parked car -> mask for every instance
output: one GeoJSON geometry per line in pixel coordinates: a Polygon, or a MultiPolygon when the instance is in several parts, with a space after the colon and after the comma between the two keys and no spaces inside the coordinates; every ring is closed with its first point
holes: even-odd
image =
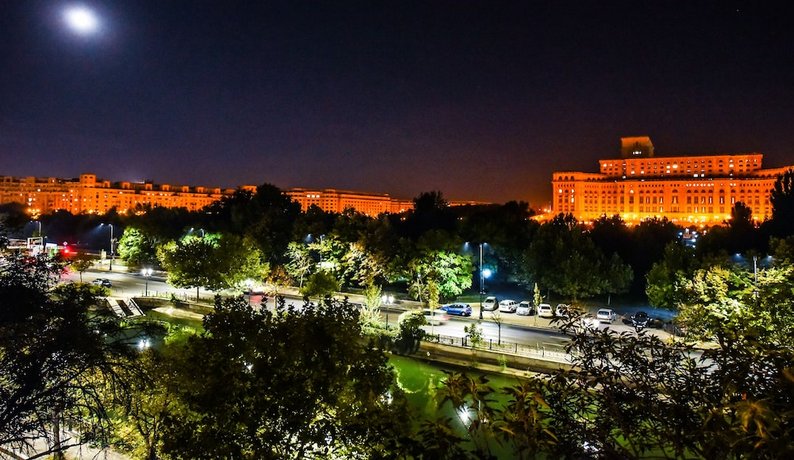
{"type": "Polygon", "coordinates": [[[469,304],[461,303],[442,305],[439,309],[445,311],[448,315],[465,316],[472,316],[472,310],[469,304]]]}
{"type": "Polygon", "coordinates": [[[547,304],[543,303],[538,306],[537,313],[538,317],[543,317],[550,318],[554,316],[554,312],[550,304],[547,304]]]}
{"type": "Polygon", "coordinates": [[[649,322],[650,322],[650,318],[646,312],[643,311],[639,311],[631,316],[631,322],[637,331],[639,331],[648,326],[649,322]]]}
{"type": "Polygon", "coordinates": [[[421,313],[424,317],[428,325],[440,325],[448,321],[449,317],[447,313],[440,309],[433,310],[431,309],[422,309],[421,311],[411,310],[404,312],[399,316],[398,321],[401,322],[409,315],[421,313]]]}
{"type": "Polygon", "coordinates": [[[596,318],[601,322],[613,323],[617,318],[617,314],[611,309],[602,308],[598,310],[596,314],[596,318]]]}
{"type": "Polygon", "coordinates": [[[110,280],[105,278],[98,278],[92,281],[93,284],[109,288],[113,286],[110,280]]]}
{"type": "Polygon", "coordinates": [[[518,315],[525,316],[529,316],[535,314],[534,309],[529,301],[523,301],[521,302],[520,302],[516,311],[517,316],[518,315]]]}
{"type": "Polygon", "coordinates": [[[487,297],[486,297],[482,304],[482,310],[489,311],[497,310],[496,309],[498,304],[497,299],[497,298],[493,296],[489,296],[487,297]]]}
{"type": "Polygon", "coordinates": [[[519,303],[514,300],[506,299],[499,302],[499,311],[507,313],[515,313],[518,307],[519,303]]]}

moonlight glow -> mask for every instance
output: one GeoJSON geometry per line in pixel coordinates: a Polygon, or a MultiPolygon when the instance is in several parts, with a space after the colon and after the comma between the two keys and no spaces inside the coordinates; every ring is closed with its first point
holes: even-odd
{"type": "Polygon", "coordinates": [[[70,29],[79,34],[84,35],[88,35],[96,32],[99,28],[99,19],[93,11],[83,6],[73,6],[65,10],[63,16],[66,23],[70,29]]]}

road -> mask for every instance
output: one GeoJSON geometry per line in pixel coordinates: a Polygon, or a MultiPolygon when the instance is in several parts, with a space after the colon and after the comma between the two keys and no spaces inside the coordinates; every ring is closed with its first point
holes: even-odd
{"type": "MultiPolygon", "coordinates": [[[[119,297],[143,296],[147,290],[150,296],[168,297],[172,294],[182,299],[195,298],[196,290],[176,288],[167,284],[163,278],[151,277],[147,281],[141,274],[118,271],[111,272],[104,269],[93,269],[83,273],[83,281],[90,282],[97,278],[107,278],[112,282],[111,294],[119,297]]],[[[537,347],[562,347],[569,339],[561,333],[545,318],[529,317],[520,317],[513,314],[502,314],[501,341],[537,347]]],[[[468,318],[452,316],[444,325],[424,327],[429,333],[461,338],[466,335],[462,328],[476,321],[478,312],[475,308],[474,316],[468,318]]],[[[481,325],[485,340],[498,340],[499,330],[490,313],[486,313],[481,325]]],[[[389,324],[396,325],[398,317],[403,310],[397,307],[382,309],[382,318],[389,324]]],[[[296,307],[303,306],[303,299],[297,296],[285,296],[287,304],[296,307]]],[[[618,323],[608,326],[619,332],[634,330],[629,327],[618,323]]],[[[64,280],[79,281],[80,277],[75,272],[64,276],[64,280]]],[[[204,299],[213,297],[213,292],[202,289],[199,294],[204,299]]],[[[261,301],[259,296],[253,296],[250,301],[257,303],[261,301]]],[[[658,330],[648,330],[649,333],[666,334],[658,330]]],[[[273,299],[268,299],[268,307],[273,308],[273,299]]]]}

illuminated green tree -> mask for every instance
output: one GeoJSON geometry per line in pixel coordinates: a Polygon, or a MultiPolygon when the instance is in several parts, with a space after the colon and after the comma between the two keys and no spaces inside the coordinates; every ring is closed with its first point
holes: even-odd
{"type": "Polygon", "coordinates": [[[180,405],[167,420],[163,437],[163,454],[178,458],[294,459],[303,458],[392,458],[402,450],[396,446],[407,437],[410,422],[404,400],[383,352],[370,347],[362,332],[356,308],[350,304],[330,301],[297,309],[279,306],[276,311],[255,308],[239,298],[218,302],[214,313],[205,318],[205,333],[189,341],[172,366],[182,377],[176,389],[180,405]]]}
{"type": "Polygon", "coordinates": [[[83,281],[82,277],[83,273],[92,267],[94,263],[94,257],[84,252],[79,252],[70,258],[70,267],[75,271],[79,272],[80,282],[83,281]]]}
{"type": "Polygon", "coordinates": [[[268,267],[261,260],[261,254],[250,240],[232,235],[208,235],[204,237],[188,236],[160,247],[157,253],[162,265],[168,271],[168,283],[181,288],[196,288],[197,301],[199,296],[199,288],[203,287],[212,290],[238,288],[248,279],[261,280],[265,277],[268,267]]]}
{"type": "Polygon", "coordinates": [[[157,256],[157,246],[159,243],[159,239],[147,234],[140,230],[134,227],[125,228],[121,238],[118,243],[117,250],[120,258],[125,261],[131,266],[155,265],[158,261],[157,256]]]}
{"type": "MultiPolygon", "coordinates": [[[[429,289],[437,289],[438,295],[442,298],[449,299],[458,296],[466,289],[470,288],[472,284],[473,265],[469,257],[452,252],[439,250],[427,251],[418,257],[411,260],[408,264],[408,269],[410,276],[409,293],[415,298],[429,303],[431,298],[429,289]]],[[[437,302],[438,296],[433,296],[437,302]]]]}

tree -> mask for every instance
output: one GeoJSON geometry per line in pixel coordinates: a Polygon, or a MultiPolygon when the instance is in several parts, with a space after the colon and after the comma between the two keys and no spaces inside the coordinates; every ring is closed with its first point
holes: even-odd
{"type": "Polygon", "coordinates": [[[497,325],[498,333],[498,344],[501,345],[501,331],[503,320],[501,314],[497,309],[491,313],[491,318],[493,322],[497,325]]]}
{"type": "Polygon", "coordinates": [[[177,390],[181,408],[169,416],[163,438],[163,453],[178,458],[290,459],[295,458],[386,458],[396,454],[399,439],[406,436],[409,423],[403,398],[383,352],[370,347],[362,332],[356,308],[346,302],[324,301],[318,305],[306,304],[301,309],[285,308],[282,300],[275,311],[253,308],[240,298],[217,302],[215,312],[205,318],[205,333],[189,340],[174,365],[181,377],[177,390]]]}
{"type": "Polygon", "coordinates": [[[92,267],[94,262],[94,257],[84,252],[79,252],[71,258],[70,264],[71,268],[79,273],[80,281],[81,282],[83,281],[82,274],[86,271],[92,267]]]}
{"type": "Polygon", "coordinates": [[[794,235],[794,169],[790,169],[781,175],[777,179],[770,194],[770,203],[772,207],[772,220],[773,235],[782,237],[794,235]]]}
{"type": "Polygon", "coordinates": [[[291,280],[289,275],[283,266],[277,266],[270,270],[265,280],[265,287],[267,295],[275,297],[279,296],[281,288],[287,286],[291,280]]]}
{"type": "Polygon", "coordinates": [[[472,348],[476,348],[483,342],[483,338],[482,329],[478,323],[472,323],[468,326],[464,326],[464,332],[469,339],[472,348]]]}
{"type": "Polygon", "coordinates": [[[679,301],[677,286],[681,281],[693,273],[698,264],[694,250],[677,242],[672,242],[665,248],[664,257],[651,268],[647,275],[646,294],[651,305],[662,308],[675,309],[679,301]]]}
{"type": "Polygon", "coordinates": [[[348,250],[344,256],[342,262],[345,278],[349,279],[359,285],[366,286],[371,285],[377,281],[381,281],[385,279],[388,265],[384,254],[372,250],[366,247],[362,241],[350,243],[348,250]]]}
{"type": "Polygon", "coordinates": [[[576,300],[610,292],[619,292],[631,278],[622,261],[616,256],[607,259],[572,217],[559,216],[541,227],[526,252],[526,274],[525,284],[537,282],[566,297],[576,300]]]}
{"type": "Polygon", "coordinates": [[[261,254],[249,240],[232,235],[207,235],[203,237],[187,236],[178,241],[169,243],[159,248],[158,255],[162,265],[168,271],[168,282],[176,287],[185,288],[196,288],[196,296],[198,301],[200,287],[215,290],[239,287],[246,279],[262,280],[267,272],[267,265],[261,262],[261,254]]]}
{"type": "Polygon", "coordinates": [[[380,309],[382,302],[382,290],[380,286],[370,285],[365,288],[363,293],[365,298],[365,300],[360,313],[360,317],[363,327],[371,327],[381,323],[380,313],[380,309]]]}
{"type": "Polygon", "coordinates": [[[105,410],[104,389],[123,390],[117,371],[129,350],[119,338],[120,327],[115,317],[90,314],[88,310],[96,305],[96,298],[88,286],[80,284],[66,284],[55,287],[61,267],[55,262],[44,257],[34,259],[10,257],[0,271],[0,381],[0,448],[21,449],[42,438],[50,440],[48,452],[40,452],[61,457],[64,450],[87,440],[103,443],[109,431],[109,418],[105,410]],[[81,433],[81,440],[63,436],[63,426],[69,424],[81,433]]]}
{"type": "Polygon", "coordinates": [[[628,292],[629,287],[633,278],[633,272],[630,266],[623,263],[617,253],[612,253],[612,256],[605,263],[605,290],[608,295],[608,305],[611,305],[611,294],[620,294],[628,292]]]}
{"type": "Polygon", "coordinates": [[[131,266],[137,266],[154,265],[158,262],[157,255],[157,247],[159,240],[152,236],[147,234],[135,227],[126,227],[118,243],[117,250],[120,258],[125,261],[131,266]]]}
{"type": "Polygon", "coordinates": [[[320,271],[310,275],[305,286],[299,290],[304,297],[316,297],[321,298],[332,295],[337,292],[339,292],[341,288],[340,284],[333,274],[324,271],[320,271]]]}
{"type": "Polygon", "coordinates": [[[288,244],[286,256],[288,261],[285,267],[290,276],[299,280],[299,287],[303,287],[303,279],[310,274],[315,267],[315,263],[311,257],[307,246],[297,242],[292,242],[288,244]]]}
{"type": "Polygon", "coordinates": [[[422,339],[426,333],[421,327],[428,323],[422,311],[409,311],[400,315],[397,334],[394,345],[396,353],[409,354],[415,353],[419,348],[422,339]]]}
{"type": "Polygon", "coordinates": [[[449,299],[459,295],[472,284],[472,273],[474,269],[470,258],[453,252],[437,250],[423,252],[407,264],[411,280],[409,287],[409,293],[415,298],[428,302],[430,298],[427,289],[431,282],[442,298],[449,299]]]}
{"type": "Polygon", "coordinates": [[[175,391],[179,383],[178,376],[171,364],[176,360],[174,353],[182,352],[184,347],[180,346],[166,345],[162,352],[152,348],[146,350],[133,360],[134,369],[127,369],[122,378],[129,389],[129,397],[117,402],[115,409],[124,415],[117,419],[115,429],[118,447],[130,451],[135,457],[150,460],[161,458],[162,440],[168,415],[180,412],[179,400],[175,391]]]}

